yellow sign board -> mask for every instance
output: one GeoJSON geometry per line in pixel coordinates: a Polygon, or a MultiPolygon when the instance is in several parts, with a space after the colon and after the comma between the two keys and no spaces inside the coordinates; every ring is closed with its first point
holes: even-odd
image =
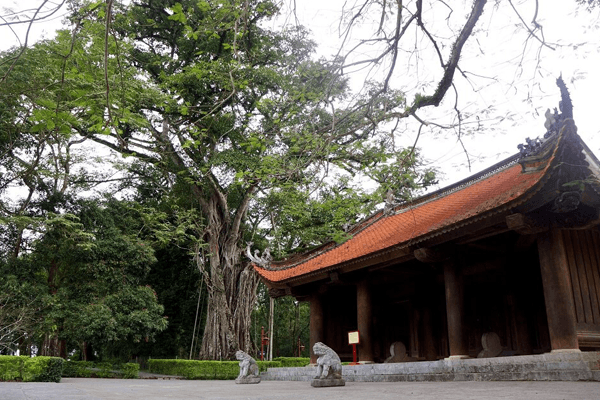
{"type": "Polygon", "coordinates": [[[355,344],[359,344],[360,342],[359,335],[359,331],[351,331],[353,332],[348,332],[348,337],[349,343],[350,345],[355,344]]]}

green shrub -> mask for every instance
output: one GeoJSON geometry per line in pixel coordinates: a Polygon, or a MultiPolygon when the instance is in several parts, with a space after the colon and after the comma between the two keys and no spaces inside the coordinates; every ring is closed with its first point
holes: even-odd
{"type": "Polygon", "coordinates": [[[281,362],[282,366],[285,367],[302,367],[306,366],[310,364],[310,358],[306,357],[277,357],[272,360],[281,362]]]}
{"type": "Polygon", "coordinates": [[[23,364],[23,369],[22,380],[26,382],[54,382],[59,383],[61,379],[64,359],[56,357],[37,356],[32,358],[24,357],[23,364]]]}
{"type": "MultiPolygon", "coordinates": [[[[257,361],[258,366],[260,372],[265,372],[269,368],[274,368],[281,367],[283,366],[282,362],[275,360],[271,361],[257,361]]],[[[239,371],[238,369],[238,373],[239,375],[239,371]]]]}
{"type": "Polygon", "coordinates": [[[96,363],[96,376],[100,378],[112,378],[116,376],[113,372],[113,364],[110,362],[98,362],[100,363],[96,363]]]}
{"type": "Polygon", "coordinates": [[[94,368],[94,363],[89,361],[73,361],[69,360],[64,362],[63,371],[63,377],[91,377],[93,373],[92,368],[94,368]]]}
{"type": "MultiPolygon", "coordinates": [[[[197,360],[152,359],[148,361],[149,367],[149,372],[159,374],[183,376],[187,379],[210,380],[222,380],[235,379],[239,374],[239,361],[219,361],[197,360]]],[[[267,368],[278,367],[282,366],[281,362],[273,361],[258,361],[259,371],[266,371],[267,368]]]]}
{"type": "Polygon", "coordinates": [[[97,363],[86,361],[65,361],[63,371],[63,377],[87,377],[110,378],[115,378],[134,379],[138,377],[139,368],[139,364],[136,363],[114,364],[110,361],[97,363]]]}
{"type": "MultiPolygon", "coordinates": [[[[57,357],[48,357],[45,368],[43,369],[41,373],[34,378],[36,382],[53,382],[60,383],[62,375],[62,371],[64,363],[64,359],[57,357]]],[[[36,357],[37,360],[41,357],[36,357]]]]}
{"type": "Polygon", "coordinates": [[[138,378],[139,368],[139,364],[135,363],[127,363],[123,364],[121,369],[123,373],[122,379],[134,379],[138,378]]]}
{"type": "Polygon", "coordinates": [[[62,374],[63,362],[63,358],[40,356],[31,358],[26,356],[0,356],[0,380],[15,380],[29,382],[60,382],[62,374]]]}
{"type": "Polygon", "coordinates": [[[0,381],[5,381],[22,380],[22,375],[24,359],[26,357],[10,356],[6,356],[0,355],[0,381]]]}

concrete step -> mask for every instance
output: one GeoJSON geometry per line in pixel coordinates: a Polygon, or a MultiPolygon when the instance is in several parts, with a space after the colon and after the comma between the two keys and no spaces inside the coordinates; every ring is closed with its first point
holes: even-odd
{"type": "MultiPolygon", "coordinates": [[[[369,364],[353,366],[343,366],[342,370],[343,380],[358,382],[440,381],[600,381],[600,352],[556,352],[548,354],[489,358],[428,361],[382,364],[369,364]]],[[[316,367],[312,366],[298,368],[269,368],[267,372],[261,374],[262,380],[303,381],[311,381],[316,374],[316,367]]]]}

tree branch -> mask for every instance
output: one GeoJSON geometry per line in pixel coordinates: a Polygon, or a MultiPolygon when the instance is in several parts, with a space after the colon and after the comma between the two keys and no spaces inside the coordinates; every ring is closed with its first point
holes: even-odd
{"type": "Polygon", "coordinates": [[[449,59],[445,65],[444,73],[434,93],[428,96],[422,96],[415,98],[413,103],[403,114],[406,116],[411,115],[419,109],[428,106],[438,106],[444,97],[447,91],[452,84],[454,75],[461,55],[462,49],[464,45],[470,36],[474,27],[482,14],[487,0],[475,0],[473,6],[471,13],[468,19],[462,29],[453,46],[449,59]]]}

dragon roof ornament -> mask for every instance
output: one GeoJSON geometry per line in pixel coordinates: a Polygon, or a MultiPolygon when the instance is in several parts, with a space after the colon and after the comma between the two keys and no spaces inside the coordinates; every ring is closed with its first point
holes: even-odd
{"type": "Polygon", "coordinates": [[[556,134],[558,134],[565,120],[573,118],[573,107],[569,92],[561,76],[556,81],[556,83],[559,88],[561,95],[561,99],[559,103],[560,114],[555,107],[553,113],[550,109],[546,109],[544,127],[546,128],[546,132],[542,138],[536,138],[534,139],[526,138],[526,144],[520,144],[517,146],[522,158],[534,155],[541,149],[542,145],[547,139],[556,134]]]}
{"type": "Polygon", "coordinates": [[[263,255],[259,255],[259,250],[257,249],[254,250],[254,254],[252,254],[250,249],[254,242],[248,242],[246,250],[246,256],[254,263],[264,268],[268,268],[273,258],[270,252],[270,248],[265,248],[262,254],[263,255]]]}

